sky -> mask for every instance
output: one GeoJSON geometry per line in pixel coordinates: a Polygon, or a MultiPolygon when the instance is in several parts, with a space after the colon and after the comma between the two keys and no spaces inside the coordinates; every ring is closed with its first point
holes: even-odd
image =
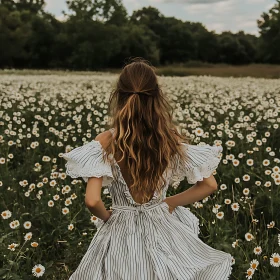
{"type": "MultiPolygon", "coordinates": [[[[122,0],[123,3],[129,15],[135,10],[150,6],[157,8],[165,17],[175,17],[184,21],[200,22],[210,31],[214,30],[217,34],[223,31],[228,31],[237,32],[241,30],[245,31],[247,33],[258,35],[257,19],[259,19],[262,13],[268,11],[277,0],[122,0]]],[[[46,5],[45,9],[55,15],[59,19],[63,18],[62,10],[67,11],[66,0],[45,0],[46,5]]]]}

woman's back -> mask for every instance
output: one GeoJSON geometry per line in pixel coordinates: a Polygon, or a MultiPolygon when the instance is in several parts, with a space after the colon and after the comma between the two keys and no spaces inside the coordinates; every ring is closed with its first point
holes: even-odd
{"type": "Polygon", "coordinates": [[[97,231],[86,253],[78,267],[68,280],[186,280],[219,280],[228,279],[231,272],[232,258],[230,254],[212,248],[199,239],[199,219],[184,206],[206,197],[216,190],[217,183],[212,175],[220,161],[219,153],[223,151],[221,146],[198,146],[185,143],[187,139],[178,133],[172,119],[171,106],[164,96],[158,84],[156,75],[150,66],[140,61],[126,66],[121,73],[116,88],[112,93],[110,100],[111,115],[113,119],[110,130],[99,135],[94,140],[63,155],[66,160],[66,173],[73,178],[82,177],[87,184],[86,200],[91,202],[86,206],[101,217],[109,217],[96,223],[97,231]],[[185,178],[194,186],[177,195],[166,197],[168,187],[177,185],[185,178]],[[109,216],[100,198],[101,187],[107,187],[112,200],[112,212],[109,216]]]}
{"type": "Polygon", "coordinates": [[[95,279],[109,279],[118,280],[145,279],[149,280],[160,279],[216,279],[227,279],[231,272],[232,258],[230,254],[213,249],[201,241],[198,236],[199,232],[199,220],[190,210],[182,206],[177,206],[171,214],[168,210],[168,204],[163,201],[166,197],[166,192],[169,186],[186,178],[190,184],[208,177],[214,172],[220,160],[219,154],[222,150],[221,146],[199,146],[183,144],[190,160],[175,170],[170,169],[166,174],[167,183],[164,187],[161,196],[155,191],[150,201],[141,204],[136,201],[131,194],[122,172],[120,166],[115,159],[112,166],[102,160],[103,145],[98,141],[92,141],[63,155],[67,162],[67,174],[74,178],[82,176],[86,183],[89,177],[103,177],[103,187],[107,187],[112,199],[112,215],[105,223],[101,221],[97,225],[98,231],[94,237],[85,255],[75,273],[71,276],[70,280],[95,279]]]}

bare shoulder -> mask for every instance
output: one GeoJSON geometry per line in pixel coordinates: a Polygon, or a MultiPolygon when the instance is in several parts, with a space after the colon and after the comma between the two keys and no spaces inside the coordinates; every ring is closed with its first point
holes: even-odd
{"type": "Polygon", "coordinates": [[[100,142],[100,143],[104,149],[108,147],[109,144],[112,137],[112,133],[108,130],[105,131],[99,134],[95,137],[95,140],[100,142]]]}

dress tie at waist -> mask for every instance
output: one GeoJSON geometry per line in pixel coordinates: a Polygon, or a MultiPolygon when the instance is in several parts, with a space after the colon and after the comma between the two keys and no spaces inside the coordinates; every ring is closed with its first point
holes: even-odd
{"type": "Polygon", "coordinates": [[[135,206],[125,205],[112,205],[112,210],[123,211],[127,211],[136,215],[130,216],[126,219],[127,227],[127,239],[129,243],[127,248],[133,248],[133,244],[135,244],[135,238],[137,238],[138,234],[141,233],[145,241],[149,245],[147,245],[151,250],[157,246],[158,242],[158,236],[157,231],[155,225],[149,222],[149,218],[150,219],[157,217],[157,213],[149,212],[149,210],[153,209],[167,205],[166,202],[160,201],[162,202],[155,203],[148,205],[143,204],[143,205],[139,204],[135,206]],[[148,226],[146,225],[146,221],[150,225],[148,226]],[[154,232],[151,236],[150,231],[154,232]],[[145,215],[141,214],[145,213],[145,215]]]}
{"type": "Polygon", "coordinates": [[[153,204],[147,206],[143,204],[143,205],[132,206],[124,205],[113,205],[112,208],[114,210],[131,211],[140,212],[144,212],[149,210],[152,209],[162,206],[162,203],[165,203],[161,201],[162,202],[153,204]]]}

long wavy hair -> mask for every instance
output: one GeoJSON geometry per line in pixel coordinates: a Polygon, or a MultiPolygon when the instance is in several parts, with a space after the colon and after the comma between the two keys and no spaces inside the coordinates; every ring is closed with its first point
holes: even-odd
{"type": "Polygon", "coordinates": [[[148,202],[155,191],[161,193],[162,188],[167,183],[163,173],[169,168],[174,168],[175,161],[181,165],[186,159],[186,155],[182,150],[182,146],[179,142],[189,143],[189,138],[180,134],[177,129],[179,126],[176,122],[172,120],[173,108],[165,96],[164,96],[155,73],[155,69],[147,60],[137,57],[132,59],[123,67],[118,79],[109,99],[109,116],[112,121],[108,128],[114,128],[114,136],[105,150],[107,155],[111,153],[118,163],[124,159],[125,165],[132,177],[133,183],[129,186],[130,193],[142,198],[142,203],[148,202]]]}

